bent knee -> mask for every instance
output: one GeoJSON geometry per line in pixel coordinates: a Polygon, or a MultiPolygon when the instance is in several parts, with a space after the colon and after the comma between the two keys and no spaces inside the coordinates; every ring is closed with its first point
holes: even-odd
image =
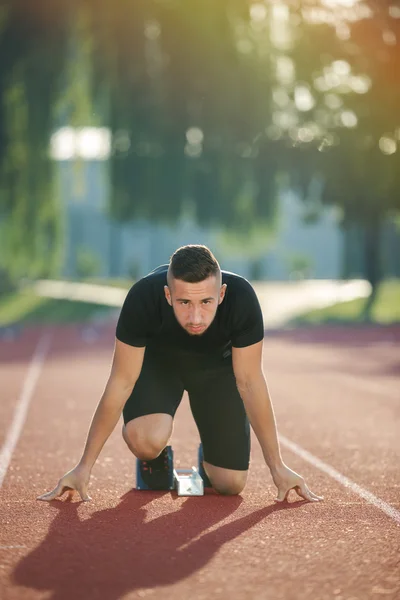
{"type": "Polygon", "coordinates": [[[212,482],[213,487],[219,494],[224,495],[236,495],[240,494],[243,490],[246,484],[246,480],[234,480],[230,481],[216,482],[214,483],[212,482]]]}
{"type": "Polygon", "coordinates": [[[147,415],[129,421],[123,428],[123,437],[129,448],[138,459],[145,460],[151,460],[157,457],[167,444],[172,432],[172,416],[161,414],[147,415]]]}
{"type": "Polygon", "coordinates": [[[209,463],[204,462],[204,466],[207,474],[214,489],[221,495],[237,495],[242,492],[246,484],[248,471],[237,471],[214,466],[209,463]]]}

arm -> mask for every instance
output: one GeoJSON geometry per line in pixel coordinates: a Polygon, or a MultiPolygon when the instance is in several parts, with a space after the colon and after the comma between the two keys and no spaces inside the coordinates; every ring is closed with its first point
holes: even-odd
{"type": "Polygon", "coordinates": [[[244,348],[232,348],[233,365],[237,386],[244,403],[247,414],[251,425],[261,446],[266,463],[272,472],[283,465],[279,444],[275,417],[267,385],[262,368],[262,351],[263,341],[244,348]]]}
{"type": "Polygon", "coordinates": [[[135,347],[126,344],[116,339],[111,372],[103,394],[98,404],[91,423],[82,457],[79,464],[91,470],[102,448],[114,429],[120,417],[123,408],[141,372],[145,348],[135,347]]]}
{"type": "Polygon", "coordinates": [[[103,394],[96,409],[91,423],[82,457],[76,466],[62,477],[54,489],[38,498],[40,500],[50,501],[69,490],[77,490],[84,501],[90,500],[87,490],[92,468],[106,441],[114,429],[118,421],[125,403],[132,391],[141,371],[145,349],[144,347],[133,347],[116,339],[111,372],[103,394]]]}
{"type": "Polygon", "coordinates": [[[242,348],[233,347],[232,352],[233,365],[237,386],[245,407],[250,423],[259,442],[266,462],[270,469],[273,480],[278,489],[278,495],[276,499],[280,501],[285,500],[290,490],[294,488],[299,495],[307,500],[314,501],[322,499],[309,490],[303,478],[286,466],[282,459],[279,444],[275,418],[266,380],[262,368],[262,354],[263,342],[261,341],[250,346],[242,348]]]}

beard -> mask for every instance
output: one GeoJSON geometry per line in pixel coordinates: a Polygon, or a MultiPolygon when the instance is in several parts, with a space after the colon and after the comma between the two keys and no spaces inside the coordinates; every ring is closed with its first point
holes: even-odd
{"type": "Polygon", "coordinates": [[[199,324],[202,328],[198,331],[192,330],[191,331],[190,326],[194,326],[190,322],[183,325],[180,323],[174,311],[174,315],[176,320],[180,326],[186,333],[192,337],[199,337],[203,335],[207,332],[210,327],[213,323],[215,319],[217,313],[217,311],[213,317],[212,321],[208,324],[204,323],[199,324]]]}
{"type": "Polygon", "coordinates": [[[204,334],[207,330],[209,326],[207,326],[204,324],[202,324],[198,331],[189,328],[192,326],[189,324],[188,324],[182,328],[189,334],[189,335],[198,337],[204,334]]]}

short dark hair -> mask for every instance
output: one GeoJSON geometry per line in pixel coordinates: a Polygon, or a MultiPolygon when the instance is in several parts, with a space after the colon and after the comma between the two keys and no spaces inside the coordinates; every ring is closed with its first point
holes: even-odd
{"type": "Polygon", "coordinates": [[[211,276],[218,276],[220,273],[220,266],[210,249],[203,245],[196,245],[192,244],[178,248],[171,257],[169,265],[168,278],[172,278],[184,281],[188,283],[196,283],[204,280],[211,276]]]}

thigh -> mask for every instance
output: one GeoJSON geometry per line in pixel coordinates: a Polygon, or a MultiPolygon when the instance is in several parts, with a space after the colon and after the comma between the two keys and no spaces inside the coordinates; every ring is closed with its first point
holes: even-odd
{"type": "Polygon", "coordinates": [[[183,384],[178,375],[170,366],[164,364],[161,357],[156,357],[146,350],[143,363],[142,370],[133,390],[124,407],[123,412],[123,416],[125,425],[130,421],[141,416],[159,413],[164,413],[174,417],[176,411],[181,401],[184,389],[183,384]]]}
{"type": "Polygon", "coordinates": [[[219,369],[204,372],[195,376],[187,387],[190,400],[191,409],[203,444],[204,460],[212,465],[227,469],[247,471],[249,465],[250,449],[250,426],[243,403],[237,388],[232,367],[225,366],[219,369]]]}

